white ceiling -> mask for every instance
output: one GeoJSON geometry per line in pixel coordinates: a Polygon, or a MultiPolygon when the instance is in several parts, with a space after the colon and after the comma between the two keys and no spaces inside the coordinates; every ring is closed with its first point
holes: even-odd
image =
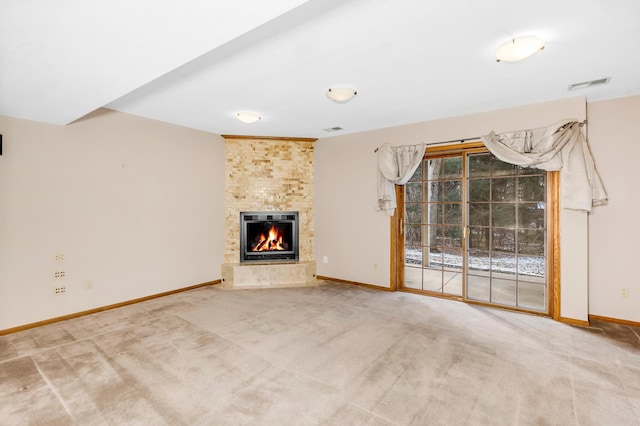
{"type": "Polygon", "coordinates": [[[590,101],[640,94],[640,0],[454,0],[450,1],[404,0],[179,0],[0,0],[0,114],[62,125],[68,124],[101,107],[221,134],[305,137],[324,137],[583,95],[590,101]],[[503,42],[522,35],[536,35],[547,41],[545,50],[519,63],[495,62],[494,52],[503,42]],[[337,104],[324,97],[328,87],[346,85],[354,87],[359,95],[349,103],[337,104]],[[609,84],[571,92],[569,84],[611,76],[609,84]],[[248,126],[234,118],[239,110],[257,111],[263,119],[248,126]],[[323,129],[338,126],[345,130],[327,134],[323,129]]]}

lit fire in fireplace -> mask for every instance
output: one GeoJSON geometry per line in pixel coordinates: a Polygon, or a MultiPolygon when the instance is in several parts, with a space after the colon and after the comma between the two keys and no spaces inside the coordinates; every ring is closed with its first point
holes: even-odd
{"type": "Polygon", "coordinates": [[[254,240],[255,244],[252,246],[251,251],[272,251],[287,250],[286,245],[283,241],[283,236],[280,230],[274,225],[272,225],[268,232],[268,237],[263,233],[259,235],[259,237],[254,240]]]}

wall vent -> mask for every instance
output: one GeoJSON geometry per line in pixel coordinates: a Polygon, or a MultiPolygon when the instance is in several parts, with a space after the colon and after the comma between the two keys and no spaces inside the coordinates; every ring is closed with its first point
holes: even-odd
{"type": "Polygon", "coordinates": [[[571,84],[568,89],[570,91],[583,89],[588,88],[594,86],[606,84],[611,80],[611,77],[605,77],[607,78],[603,78],[584,82],[579,83],[571,84]]]}
{"type": "Polygon", "coordinates": [[[327,128],[323,129],[324,131],[329,133],[339,131],[344,129],[336,125],[336,127],[327,128]]]}

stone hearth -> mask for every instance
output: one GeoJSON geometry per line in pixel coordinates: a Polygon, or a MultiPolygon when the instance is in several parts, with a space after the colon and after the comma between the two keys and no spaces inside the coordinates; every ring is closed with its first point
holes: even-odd
{"type": "Polygon", "coordinates": [[[222,288],[254,288],[277,287],[285,287],[311,285],[316,285],[316,261],[301,261],[299,262],[267,263],[246,263],[222,264],[222,288]]]}

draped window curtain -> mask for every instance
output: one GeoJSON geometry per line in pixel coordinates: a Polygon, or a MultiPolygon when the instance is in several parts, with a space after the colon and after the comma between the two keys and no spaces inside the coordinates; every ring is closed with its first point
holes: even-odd
{"type": "Polygon", "coordinates": [[[489,151],[502,161],[521,166],[537,168],[548,171],[555,171],[560,170],[560,195],[563,208],[590,213],[592,206],[607,204],[607,195],[595,167],[586,138],[583,133],[579,122],[572,119],[567,119],[546,127],[541,128],[496,134],[492,132],[482,137],[482,141],[489,151]]]}
{"type": "MultiPolygon", "coordinates": [[[[566,119],[547,127],[497,134],[493,132],[481,137],[482,141],[489,151],[502,161],[525,167],[531,167],[549,171],[560,171],[560,195],[563,208],[590,213],[592,206],[607,204],[607,195],[595,166],[588,144],[578,121],[574,119],[566,119]]],[[[426,144],[394,147],[384,143],[378,150],[378,201],[377,210],[386,212],[390,217],[394,214],[396,206],[395,191],[394,185],[404,185],[411,177],[421,162],[426,149],[426,144]]]]}
{"type": "Polygon", "coordinates": [[[395,188],[394,185],[404,185],[412,176],[420,164],[424,155],[426,148],[426,144],[393,147],[388,144],[385,144],[377,149],[378,159],[378,199],[377,210],[386,212],[389,216],[393,216],[396,206],[395,188]]]}

